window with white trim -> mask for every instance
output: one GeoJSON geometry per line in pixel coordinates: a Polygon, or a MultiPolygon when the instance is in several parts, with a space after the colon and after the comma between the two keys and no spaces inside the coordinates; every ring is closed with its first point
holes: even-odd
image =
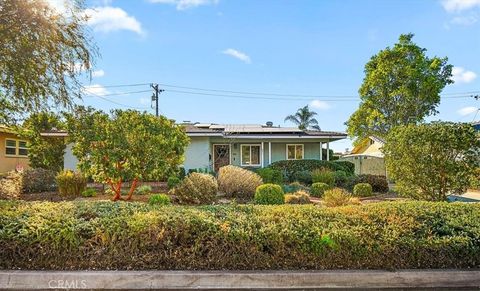
{"type": "Polygon", "coordinates": [[[16,140],[6,139],[5,150],[5,154],[9,156],[15,156],[16,154],[16,146],[17,142],[16,140]]]}
{"type": "Polygon", "coordinates": [[[19,139],[18,144],[18,155],[21,156],[28,156],[28,152],[27,143],[26,141],[20,141],[19,139]]]}
{"type": "Polygon", "coordinates": [[[260,145],[254,144],[256,145],[241,145],[241,165],[244,166],[260,166],[261,156],[261,145],[260,145]]]}
{"type": "Polygon", "coordinates": [[[287,160],[300,160],[304,158],[304,145],[302,144],[287,144],[287,150],[286,148],[287,154],[287,160]]]}
{"type": "Polygon", "coordinates": [[[22,140],[9,139],[5,139],[5,155],[8,156],[18,156],[27,157],[28,155],[28,151],[27,142],[22,140]]]}

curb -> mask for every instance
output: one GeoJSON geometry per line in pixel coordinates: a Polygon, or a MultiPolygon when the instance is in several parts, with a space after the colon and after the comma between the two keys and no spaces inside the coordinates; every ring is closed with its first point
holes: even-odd
{"type": "Polygon", "coordinates": [[[306,290],[337,289],[406,288],[412,289],[440,288],[457,289],[461,288],[480,289],[480,268],[471,270],[402,270],[398,271],[368,270],[290,271],[16,271],[4,270],[0,271],[0,290],[40,290],[57,289],[80,290],[85,289],[162,290],[245,290],[249,289],[262,290],[306,290]]]}

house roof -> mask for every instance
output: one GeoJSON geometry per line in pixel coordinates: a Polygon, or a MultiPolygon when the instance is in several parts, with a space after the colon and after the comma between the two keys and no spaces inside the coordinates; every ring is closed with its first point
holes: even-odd
{"type": "Polygon", "coordinates": [[[187,135],[196,136],[207,136],[244,137],[252,137],[256,136],[260,137],[269,138],[279,137],[284,138],[294,137],[319,138],[325,137],[337,139],[341,139],[347,136],[345,133],[329,131],[309,130],[304,131],[294,127],[289,127],[269,126],[257,124],[220,124],[198,123],[193,124],[182,124],[185,128],[187,135]]]}
{"type": "Polygon", "coordinates": [[[369,144],[367,144],[369,140],[371,140],[378,143],[382,145],[383,145],[387,142],[382,138],[374,135],[372,135],[368,137],[363,139],[359,144],[352,149],[351,154],[352,155],[360,154],[358,152],[362,149],[363,149],[369,144]]]}
{"type": "MultiPolygon", "coordinates": [[[[199,123],[194,124],[180,124],[183,125],[188,136],[213,136],[234,138],[316,138],[327,138],[333,140],[337,140],[345,138],[347,136],[345,133],[329,131],[324,131],[312,130],[302,131],[297,128],[287,127],[281,127],[267,126],[255,124],[229,124],[223,125],[219,124],[199,123]]],[[[64,137],[68,136],[68,132],[63,130],[51,130],[42,132],[41,135],[47,137],[64,137]]]]}

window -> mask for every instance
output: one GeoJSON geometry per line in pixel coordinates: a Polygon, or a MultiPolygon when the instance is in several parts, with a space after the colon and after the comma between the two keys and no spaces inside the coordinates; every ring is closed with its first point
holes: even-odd
{"type": "Polygon", "coordinates": [[[299,160],[304,158],[304,145],[302,144],[287,144],[287,160],[299,160]]]}
{"type": "Polygon", "coordinates": [[[244,166],[258,166],[260,165],[261,153],[261,146],[259,145],[241,145],[241,165],[244,166]]]}
{"type": "Polygon", "coordinates": [[[6,139],[5,148],[5,155],[10,156],[24,156],[24,157],[28,156],[28,152],[27,143],[26,141],[10,139],[6,139]]]}
{"type": "Polygon", "coordinates": [[[16,155],[16,140],[14,140],[6,139],[6,147],[5,154],[8,155],[16,155]]]}
{"type": "Polygon", "coordinates": [[[18,141],[18,155],[21,156],[28,156],[27,142],[25,141],[18,141]]]}

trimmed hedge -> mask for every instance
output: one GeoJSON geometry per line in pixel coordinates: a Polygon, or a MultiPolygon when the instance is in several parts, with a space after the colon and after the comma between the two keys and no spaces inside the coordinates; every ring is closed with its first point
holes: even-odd
{"type": "Polygon", "coordinates": [[[303,160],[285,160],[274,162],[267,167],[269,167],[281,171],[289,182],[295,181],[295,177],[296,173],[304,171],[312,171],[316,169],[325,168],[335,171],[339,170],[344,171],[349,175],[353,175],[354,171],[354,164],[350,162],[346,161],[333,161],[317,160],[305,159],[303,160]]]}
{"type": "Polygon", "coordinates": [[[283,204],[285,203],[284,196],[284,191],[283,191],[281,186],[280,185],[272,184],[264,184],[257,187],[254,197],[254,200],[255,204],[270,205],[274,205],[283,204]]]}
{"type": "Polygon", "coordinates": [[[0,269],[109,270],[121,269],[126,270],[177,270],[326,269],[395,269],[418,268],[480,268],[480,204],[469,203],[423,202],[387,202],[356,206],[324,208],[313,205],[292,205],[270,206],[242,205],[212,206],[177,206],[157,207],[135,202],[77,201],[56,203],[40,202],[0,201],[0,269]]]}
{"type": "Polygon", "coordinates": [[[373,195],[373,192],[372,187],[370,184],[366,183],[360,183],[355,185],[353,191],[353,195],[357,197],[369,197],[373,195]]]}

